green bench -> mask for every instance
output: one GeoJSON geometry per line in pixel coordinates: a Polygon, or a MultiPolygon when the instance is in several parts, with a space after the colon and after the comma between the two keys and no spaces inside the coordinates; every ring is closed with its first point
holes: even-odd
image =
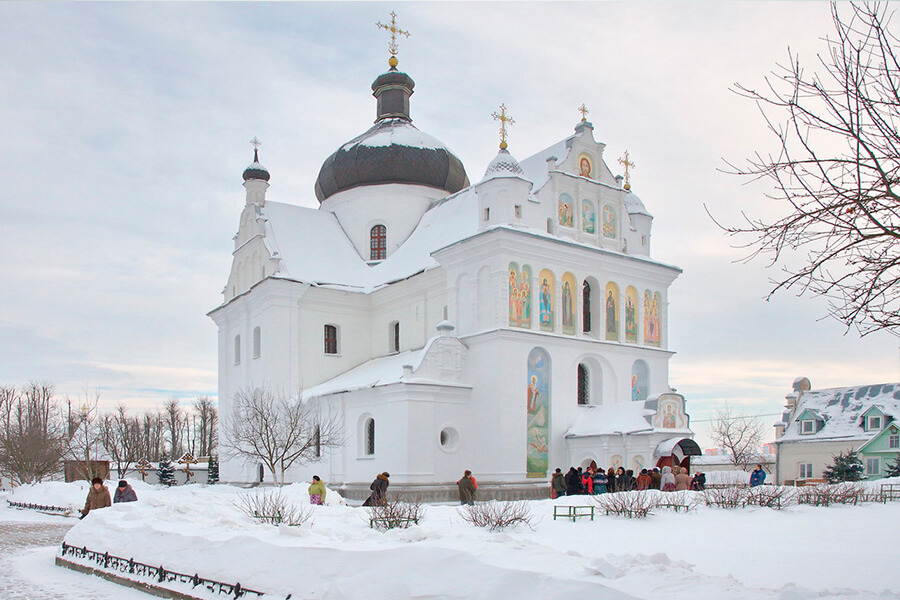
{"type": "Polygon", "coordinates": [[[573,522],[582,517],[590,517],[591,522],[594,520],[595,510],[595,506],[580,505],[582,506],[554,506],[553,519],[555,520],[559,517],[572,519],[573,522]]]}

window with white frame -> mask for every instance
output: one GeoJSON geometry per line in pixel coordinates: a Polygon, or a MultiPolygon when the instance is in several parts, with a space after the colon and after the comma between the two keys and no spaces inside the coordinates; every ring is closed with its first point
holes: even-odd
{"type": "Polygon", "coordinates": [[[881,416],[869,416],[867,419],[867,424],[866,431],[876,431],[881,429],[882,424],[882,420],[881,416]]]}
{"type": "Polygon", "coordinates": [[[799,466],[799,478],[804,479],[813,478],[812,471],[812,463],[801,463],[799,466]]]}
{"type": "Polygon", "coordinates": [[[260,357],[261,353],[261,330],[259,326],[256,326],[253,331],[253,358],[255,359],[260,357]]]}
{"type": "Polygon", "coordinates": [[[872,458],[866,458],[866,475],[880,475],[880,458],[876,457],[872,458]]]}
{"type": "Polygon", "coordinates": [[[234,364],[239,365],[241,361],[241,336],[237,335],[234,339],[234,364]]]}
{"type": "Polygon", "coordinates": [[[806,435],[815,433],[815,421],[811,419],[800,421],[800,435],[806,435]]]}
{"type": "Polygon", "coordinates": [[[889,435],[889,448],[894,449],[900,448],[900,434],[894,434],[889,435]]]}

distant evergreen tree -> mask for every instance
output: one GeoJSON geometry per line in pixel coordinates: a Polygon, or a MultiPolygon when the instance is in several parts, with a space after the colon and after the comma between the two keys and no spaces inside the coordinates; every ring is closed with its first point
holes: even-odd
{"type": "Polygon", "coordinates": [[[886,466],[884,472],[884,477],[900,477],[900,453],[895,458],[893,462],[886,466]]]}
{"type": "Polygon", "coordinates": [[[163,457],[160,462],[157,471],[160,484],[171,486],[176,485],[177,481],[175,477],[175,469],[171,462],[167,458],[163,457]]]}
{"type": "Polygon", "coordinates": [[[207,473],[208,473],[207,483],[211,485],[217,483],[219,480],[219,465],[217,457],[213,456],[209,460],[207,473]]]}
{"type": "Polygon", "coordinates": [[[837,483],[849,481],[859,481],[864,479],[864,467],[862,461],[856,451],[850,451],[845,454],[842,452],[835,456],[833,464],[827,467],[822,475],[828,483],[837,483]]]}

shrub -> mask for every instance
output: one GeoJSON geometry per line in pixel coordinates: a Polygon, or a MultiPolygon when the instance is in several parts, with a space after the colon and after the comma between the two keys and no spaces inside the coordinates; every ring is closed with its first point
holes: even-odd
{"type": "Polygon", "coordinates": [[[293,504],[283,496],[280,490],[266,492],[259,492],[241,495],[236,505],[241,511],[258,522],[267,524],[276,525],[284,524],[290,526],[299,526],[308,521],[313,513],[312,508],[304,509],[293,504]]]}
{"type": "Polygon", "coordinates": [[[797,503],[797,494],[796,489],[782,486],[756,486],[746,490],[745,504],[771,508],[780,509],[797,503]]]}
{"type": "Polygon", "coordinates": [[[737,487],[723,487],[721,488],[709,488],[703,491],[703,500],[707,506],[714,506],[722,508],[738,508],[746,505],[746,499],[749,493],[749,488],[737,487]]]}
{"type": "Polygon", "coordinates": [[[600,495],[593,497],[599,508],[607,513],[632,518],[643,518],[649,515],[652,510],[656,508],[662,497],[654,491],[641,490],[641,491],[620,492],[600,495]]]}
{"type": "Polygon", "coordinates": [[[420,519],[424,517],[425,508],[420,499],[405,500],[399,497],[387,499],[381,504],[366,507],[369,518],[370,527],[383,531],[396,528],[408,528],[413,524],[417,524],[420,519]]]}
{"type": "Polygon", "coordinates": [[[492,501],[462,506],[458,510],[463,520],[475,526],[486,528],[492,531],[496,531],[523,524],[533,529],[533,516],[526,501],[496,501],[492,501]]]}

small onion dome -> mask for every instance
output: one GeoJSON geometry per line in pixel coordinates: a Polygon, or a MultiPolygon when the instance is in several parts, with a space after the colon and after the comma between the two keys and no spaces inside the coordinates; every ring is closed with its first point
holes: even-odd
{"type": "Polygon", "coordinates": [[[258,150],[254,148],[254,161],[243,172],[243,181],[254,180],[260,180],[268,182],[270,178],[270,175],[267,169],[259,163],[258,156],[258,150]]]}
{"type": "Polygon", "coordinates": [[[629,191],[625,196],[623,200],[625,208],[629,214],[638,214],[652,216],[647,210],[639,197],[634,193],[629,191]]]}
{"type": "Polygon", "coordinates": [[[524,178],[524,172],[516,159],[509,153],[507,149],[503,148],[498,153],[496,157],[489,163],[482,181],[494,178],[505,177],[515,177],[524,178]]]}

